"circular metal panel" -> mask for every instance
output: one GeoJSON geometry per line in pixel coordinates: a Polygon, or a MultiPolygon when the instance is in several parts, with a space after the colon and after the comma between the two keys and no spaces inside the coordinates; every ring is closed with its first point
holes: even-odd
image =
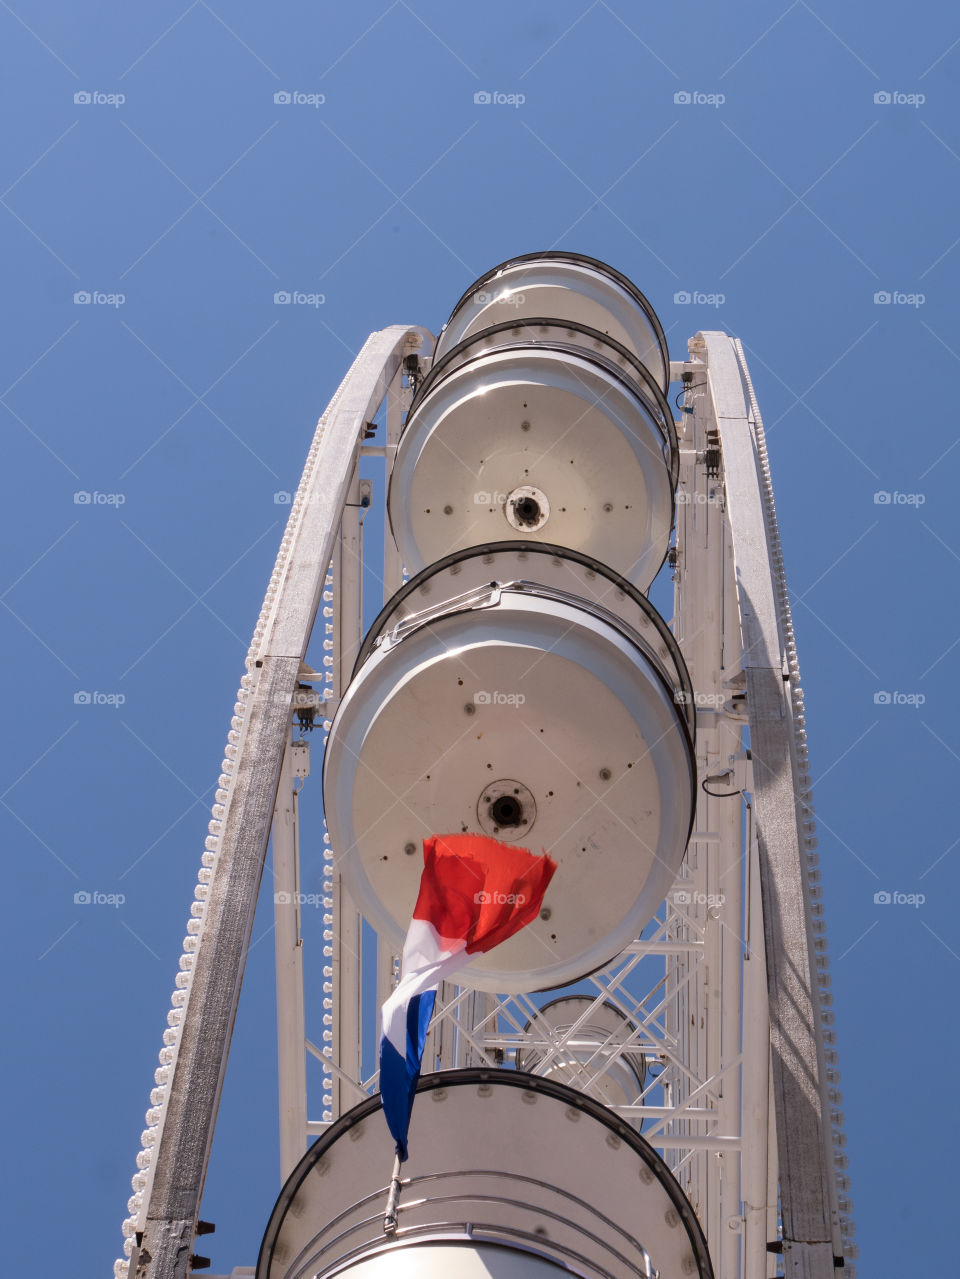
{"type": "Polygon", "coordinates": [[[606,333],[635,353],[656,378],[665,392],[669,384],[669,356],[663,329],[649,301],[626,276],[599,260],[564,251],[543,251],[511,259],[485,273],[462,296],[440,334],[435,353],[437,358],[468,336],[493,324],[536,316],[575,321],[606,333]]]}
{"type": "Polygon", "coordinates": [[[582,354],[541,345],[524,345],[489,351],[452,370],[432,388],[407,419],[390,478],[388,508],[394,536],[408,571],[415,572],[453,550],[525,532],[531,541],[544,540],[579,549],[614,567],[643,590],[653,581],[668,548],[674,513],[671,443],[664,435],[659,415],[632,382],[582,354]],[[548,517],[524,531],[512,528],[507,515],[508,496],[522,486],[532,486],[545,496],[548,517]]]}
{"type": "MultiPolygon", "coordinates": [[[[662,1159],[635,1130],[595,1101],[552,1080],[510,1071],[467,1069],[425,1076],[420,1082],[411,1120],[409,1160],[403,1165],[397,1232],[391,1239],[382,1232],[390,1173],[391,1144],[377,1096],[342,1116],[308,1151],[284,1186],[268,1224],[260,1251],[255,1279],[310,1279],[355,1271],[362,1259],[400,1256],[406,1248],[424,1259],[429,1243],[463,1250],[464,1273],[472,1273],[473,1248],[497,1244],[530,1253],[592,1279],[632,1279],[657,1271],[661,1279],[713,1279],[705,1240],[693,1209],[662,1159]]],[[[386,1265],[368,1273],[395,1275],[386,1265]]]]}
{"type": "Polygon", "coordinates": [[[695,760],[682,708],[644,644],[614,615],[532,585],[489,589],[464,608],[455,601],[400,625],[364,662],[341,703],[328,739],[324,765],[324,806],[334,850],[356,905],[384,938],[400,950],[418,891],[422,859],[405,851],[431,835],[477,830],[479,802],[490,782],[508,778],[532,797],[535,825],[523,845],[549,854],[559,864],[539,919],[469,966],[469,984],[490,991],[528,991],[570,983],[608,962],[641,932],[675,879],[686,846],[694,805],[695,760]]]}

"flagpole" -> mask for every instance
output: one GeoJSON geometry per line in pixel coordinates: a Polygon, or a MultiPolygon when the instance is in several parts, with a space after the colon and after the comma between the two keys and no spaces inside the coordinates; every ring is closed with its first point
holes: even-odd
{"type": "Polygon", "coordinates": [[[399,1152],[395,1155],[383,1226],[383,1234],[395,1234],[397,1229],[398,1200],[401,1187],[401,1161],[399,1152]]]}

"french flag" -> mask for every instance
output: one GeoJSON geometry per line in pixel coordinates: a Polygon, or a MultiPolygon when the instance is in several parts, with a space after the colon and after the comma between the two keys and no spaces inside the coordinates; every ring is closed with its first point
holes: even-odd
{"type": "Polygon", "coordinates": [[[401,1162],[407,1158],[407,1136],[425,1041],[439,983],[467,966],[472,956],[489,951],[536,918],[557,864],[550,858],[480,835],[454,834],[424,839],[424,867],[417,901],[403,951],[399,984],[381,1009],[380,1088],[384,1114],[401,1162]]]}

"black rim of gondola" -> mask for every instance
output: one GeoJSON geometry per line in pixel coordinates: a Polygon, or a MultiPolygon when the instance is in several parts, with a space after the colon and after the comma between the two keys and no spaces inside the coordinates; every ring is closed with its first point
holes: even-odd
{"type": "Polygon", "coordinates": [[[664,365],[664,383],[661,389],[666,393],[670,383],[670,365],[668,348],[665,334],[655,310],[647,298],[629,278],[603,261],[575,252],[559,250],[547,250],[525,254],[511,258],[490,269],[465,290],[451,312],[438,337],[438,342],[458,311],[476,292],[481,291],[484,285],[509,268],[539,261],[564,262],[579,266],[585,266],[611,279],[626,291],[640,308],[654,332],[664,365]]]}
{"type": "MultiPolygon", "coordinates": [[[[524,324],[532,326],[552,325],[576,330],[609,344],[647,375],[642,383],[635,380],[610,358],[576,345],[532,339],[481,350],[459,363],[457,369],[463,368],[487,355],[509,350],[529,350],[533,348],[561,350],[595,364],[614,376],[650,412],[651,408],[647,398],[652,387],[657,411],[651,413],[669,449],[670,498],[671,502],[670,529],[674,529],[676,518],[676,489],[679,472],[679,447],[675,424],[667,401],[644,366],[629,350],[607,336],[586,326],[551,319],[535,318],[527,321],[509,321],[477,333],[446,353],[436,367],[440,368],[464,349],[500,330],[514,330],[524,324]]],[[[409,426],[415,406],[419,409],[425,401],[424,387],[432,382],[431,390],[435,390],[444,378],[432,379],[432,369],[415,394],[402,429],[401,438],[409,426]]],[[[386,506],[387,521],[393,539],[398,545],[394,523],[391,498],[394,482],[394,467],[390,473],[386,506]]],[[[669,553],[669,545],[653,577],[660,572],[669,553]]],[[[531,539],[528,545],[546,545],[531,539]]]]}
{"type": "MultiPolygon", "coordinates": [[[[437,1072],[421,1076],[417,1086],[417,1095],[445,1089],[486,1086],[518,1088],[553,1098],[601,1123],[641,1159],[669,1197],[691,1243],[701,1279],[713,1279],[713,1270],[705,1237],[695,1212],[666,1163],[644,1137],[608,1108],[578,1090],[545,1077],[522,1072],[472,1067],[437,1072]]],[[[314,1142],[285,1182],[270,1217],[260,1248],[256,1269],[256,1279],[267,1279],[271,1270],[275,1245],[289,1210],[302,1184],[335,1143],[383,1108],[380,1093],[361,1102],[339,1118],[314,1142]]]]}
{"type": "MultiPolygon", "coordinates": [[[[386,632],[390,619],[402,603],[419,589],[425,581],[450,567],[467,559],[498,554],[533,553],[572,561],[603,577],[637,604],[651,622],[667,649],[680,682],[679,687],[654,663],[658,673],[672,693],[691,742],[695,745],[696,709],[689,672],[676,638],[654,606],[643,592],[608,565],[580,551],[550,543],[520,539],[512,539],[478,545],[456,551],[432,563],[409,580],[388,600],[368,631],[359,650],[351,675],[351,682],[376,648],[377,640],[386,632]]],[[[593,602],[585,599],[583,607],[590,608],[593,602]]]]}
{"type": "Polygon", "coordinates": [[[484,356],[512,351],[542,348],[562,351],[588,360],[602,367],[626,384],[644,403],[651,394],[657,408],[653,415],[669,449],[671,486],[675,491],[679,470],[679,455],[676,428],[669,402],[655,377],[641,360],[623,344],[604,333],[582,323],[547,317],[531,317],[505,321],[474,333],[443,354],[418,386],[406,415],[407,424],[425,399],[450,371],[461,368],[484,356]],[[629,372],[604,352],[545,336],[536,336],[536,332],[545,328],[577,333],[609,347],[630,366],[629,372]],[[530,330],[530,336],[520,337],[491,346],[489,341],[499,333],[517,334],[521,330],[530,330]],[[466,354],[472,348],[477,348],[473,355],[466,354]]]}

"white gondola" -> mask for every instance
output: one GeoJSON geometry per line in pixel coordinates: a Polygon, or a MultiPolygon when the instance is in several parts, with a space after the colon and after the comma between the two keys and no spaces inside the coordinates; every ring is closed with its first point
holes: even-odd
{"type": "Polygon", "coordinates": [[[467,337],[498,323],[542,316],[571,320],[606,334],[632,351],[650,371],[665,392],[669,384],[669,360],[664,332],[654,309],[636,286],[623,274],[599,260],[566,251],[542,251],[513,258],[489,270],[464,293],[441,332],[435,354],[438,359],[467,337]]]}
{"type": "Polygon", "coordinates": [[[344,1116],[313,1145],[285,1184],[264,1235],[255,1279],[451,1279],[556,1279],[571,1274],[592,1279],[713,1279],[708,1250],[695,1212],[665,1163],[634,1129],[583,1093],[550,1080],[508,1071],[465,1069],[422,1078],[412,1116],[409,1160],[403,1166],[395,1225],[384,1231],[389,1145],[378,1096],[362,1103],[344,1116]]]}
{"type": "Polygon", "coordinates": [[[587,1095],[608,1106],[637,1105],[644,1088],[646,1065],[644,1054],[637,1046],[637,1028],[614,1004],[587,996],[566,996],[547,1003],[523,1029],[530,1042],[516,1052],[516,1070],[542,1076],[580,1089],[587,1095]]]}
{"type": "Polygon", "coordinates": [[[572,982],[603,965],[640,934],[674,881],[687,841],[693,809],[695,772],[688,676],[668,629],[642,594],[610,570],[556,549],[512,544],[479,548],[450,557],[410,582],[374,626],[331,728],[324,765],[324,804],[334,851],[357,905],[382,936],[400,949],[419,888],[422,840],[430,835],[480,831],[552,856],[559,865],[539,919],[470,967],[470,984],[491,991],[536,990],[572,982]],[[587,584],[586,598],[556,583],[587,584]]]}
{"type": "Polygon", "coordinates": [[[473,333],[437,360],[410,408],[391,477],[388,508],[396,542],[409,571],[416,572],[449,551],[497,539],[520,536],[576,548],[607,563],[645,590],[663,563],[673,525],[678,456],[674,423],[658,383],[632,351],[598,331],[575,322],[525,317],[473,333]]]}

